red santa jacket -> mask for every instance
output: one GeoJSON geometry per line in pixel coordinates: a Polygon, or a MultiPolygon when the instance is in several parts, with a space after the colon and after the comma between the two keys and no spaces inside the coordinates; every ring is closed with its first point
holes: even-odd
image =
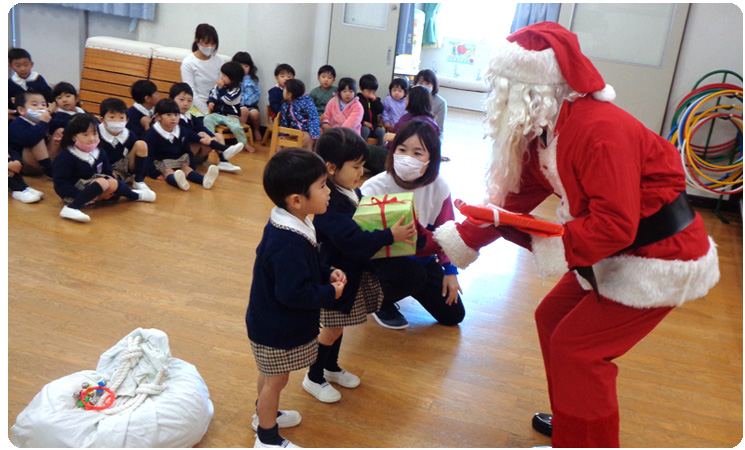
{"type": "MultiPolygon", "coordinates": [[[[574,266],[593,266],[601,295],[632,307],[676,306],[704,295],[719,279],[718,261],[715,244],[706,234],[702,218],[698,215],[686,229],[664,240],[636,249],[623,252],[634,240],[640,219],[648,217],[673,200],[685,189],[685,177],[678,152],[671,144],[645,127],[636,119],[611,103],[599,101],[588,96],[563,104],[555,129],[555,136],[546,149],[534,141],[524,161],[519,193],[508,195],[504,207],[514,212],[529,212],[553,193],[562,198],[556,212],[565,226],[564,236],[557,238],[533,237],[532,246],[540,276],[561,275],[574,266]]],[[[583,288],[590,289],[590,284],[578,277],[583,288]]]]}

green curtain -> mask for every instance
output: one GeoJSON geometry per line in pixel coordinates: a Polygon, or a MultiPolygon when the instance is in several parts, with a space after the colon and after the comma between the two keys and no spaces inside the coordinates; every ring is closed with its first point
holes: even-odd
{"type": "Polygon", "coordinates": [[[436,26],[436,20],[437,14],[441,5],[440,3],[424,3],[423,7],[425,15],[424,29],[423,33],[422,42],[422,46],[438,46],[439,43],[436,26]]]}

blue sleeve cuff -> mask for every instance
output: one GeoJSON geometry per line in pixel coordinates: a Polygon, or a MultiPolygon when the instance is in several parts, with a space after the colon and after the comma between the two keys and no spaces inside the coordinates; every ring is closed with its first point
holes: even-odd
{"type": "Polygon", "coordinates": [[[456,275],[458,274],[458,270],[456,266],[449,262],[442,265],[444,272],[445,275],[456,275]]]}

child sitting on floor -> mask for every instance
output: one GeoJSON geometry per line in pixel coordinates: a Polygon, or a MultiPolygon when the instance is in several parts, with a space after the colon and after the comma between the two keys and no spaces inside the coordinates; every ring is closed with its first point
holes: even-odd
{"type": "Polygon", "coordinates": [[[86,204],[100,200],[115,199],[122,196],[130,200],[152,202],[156,200],[156,194],[150,190],[132,190],[123,181],[115,179],[106,153],[98,148],[100,142],[96,118],[89,113],[75,114],[67,124],[61,142],[61,150],[54,161],[53,178],[55,191],[66,204],[59,213],[61,217],[81,222],[89,222],[91,217],[79,210],[86,204]]]}
{"type": "Polygon", "coordinates": [[[143,139],[146,133],[151,126],[154,116],[154,108],[160,99],[160,95],[155,84],[149,80],[139,80],[132,84],[130,91],[131,95],[135,102],[128,110],[128,121],[127,126],[137,139],[143,139]]]}
{"type": "Polygon", "coordinates": [[[12,48],[8,50],[9,68],[14,72],[8,80],[9,114],[16,115],[16,110],[14,100],[19,93],[31,90],[42,94],[47,102],[53,101],[52,93],[52,89],[41,75],[33,71],[34,64],[28,51],[21,48],[12,48]]]}
{"type": "Polygon", "coordinates": [[[150,190],[145,181],[148,156],[147,144],[143,140],[139,140],[126,128],[127,120],[127,107],[123,100],[116,98],[107,98],[101,102],[100,107],[101,124],[97,125],[101,141],[98,147],[105,152],[111,165],[113,174],[118,179],[127,183],[131,182],[134,190],[150,190]]]}
{"type": "Polygon", "coordinates": [[[220,134],[215,134],[206,128],[203,123],[203,117],[198,117],[193,115],[189,112],[193,103],[193,89],[186,83],[175,83],[169,91],[169,98],[174,100],[180,108],[180,120],[179,125],[184,130],[188,130],[202,137],[208,136],[212,139],[208,145],[205,145],[200,142],[190,142],[191,151],[195,158],[193,169],[199,162],[206,162],[210,152],[213,150],[217,153],[219,161],[217,165],[218,170],[233,173],[237,173],[241,171],[240,167],[227,161],[232,158],[243,149],[243,145],[239,142],[231,146],[226,146],[224,137],[220,134]]]}
{"type": "Polygon", "coordinates": [[[148,130],[145,139],[156,170],[165,180],[168,184],[183,190],[189,190],[190,186],[188,181],[200,184],[206,189],[211,189],[219,173],[216,166],[210,166],[204,176],[190,167],[190,157],[191,153],[188,142],[199,142],[208,145],[211,140],[210,136],[203,137],[182,131],[179,125],[180,117],[180,108],[173,99],[162,99],[155,106],[156,120],[153,126],[148,130]]]}
{"type": "Polygon", "coordinates": [[[65,127],[73,115],[87,112],[80,106],[78,93],[75,87],[70,83],[62,81],[56,84],[53,89],[52,94],[56,108],[52,115],[48,132],[51,136],[48,143],[49,147],[53,147],[52,152],[56,154],[58,150],[62,135],[65,127]]]}
{"type": "Polygon", "coordinates": [[[306,368],[315,361],[317,353],[320,307],[331,307],[342,294],[347,278],[339,268],[333,270],[321,261],[315,230],[308,216],[325,213],[329,199],[329,189],[326,185],[327,170],[323,161],[317,154],[297,148],[289,148],[276,153],[265,166],[263,181],[265,191],[275,205],[256,252],[250,296],[245,320],[249,339],[259,373],[257,384],[258,397],[252,427],[258,432],[254,447],[297,447],[279,435],[278,428],[299,425],[302,416],[296,411],[279,410],[280,395],[287,383],[291,371],[306,368]]]}
{"type": "Polygon", "coordinates": [[[38,174],[42,172],[48,177],[52,178],[52,160],[56,155],[51,154],[48,148],[46,140],[47,133],[51,119],[51,115],[47,106],[47,102],[42,94],[32,90],[18,92],[15,96],[15,105],[18,116],[8,126],[9,149],[21,156],[24,173],[31,174],[38,174]]]}
{"type": "Polygon", "coordinates": [[[281,114],[280,126],[301,130],[303,134],[302,147],[308,150],[312,150],[313,141],[320,136],[320,123],[319,116],[312,98],[305,94],[305,87],[302,81],[293,78],[285,81],[284,98],[286,102],[282,105],[281,114]]]}

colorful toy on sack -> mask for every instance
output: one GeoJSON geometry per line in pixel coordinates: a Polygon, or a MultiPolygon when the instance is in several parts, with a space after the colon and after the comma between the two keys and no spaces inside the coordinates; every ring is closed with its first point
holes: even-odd
{"type": "Polygon", "coordinates": [[[89,383],[82,383],[82,389],[74,394],[73,396],[79,399],[78,404],[79,407],[83,407],[87,410],[103,410],[109,408],[113,403],[115,399],[115,395],[113,391],[105,386],[105,381],[99,381],[96,386],[90,386],[89,383]],[[109,394],[105,397],[103,405],[97,406],[96,405],[104,393],[109,394]]]}
{"type": "Polygon", "coordinates": [[[478,206],[470,205],[459,199],[455,199],[454,204],[459,211],[474,223],[481,224],[507,225],[524,232],[533,235],[545,237],[551,237],[562,236],[565,228],[561,225],[537,219],[528,214],[515,214],[494,205],[478,206]]]}

